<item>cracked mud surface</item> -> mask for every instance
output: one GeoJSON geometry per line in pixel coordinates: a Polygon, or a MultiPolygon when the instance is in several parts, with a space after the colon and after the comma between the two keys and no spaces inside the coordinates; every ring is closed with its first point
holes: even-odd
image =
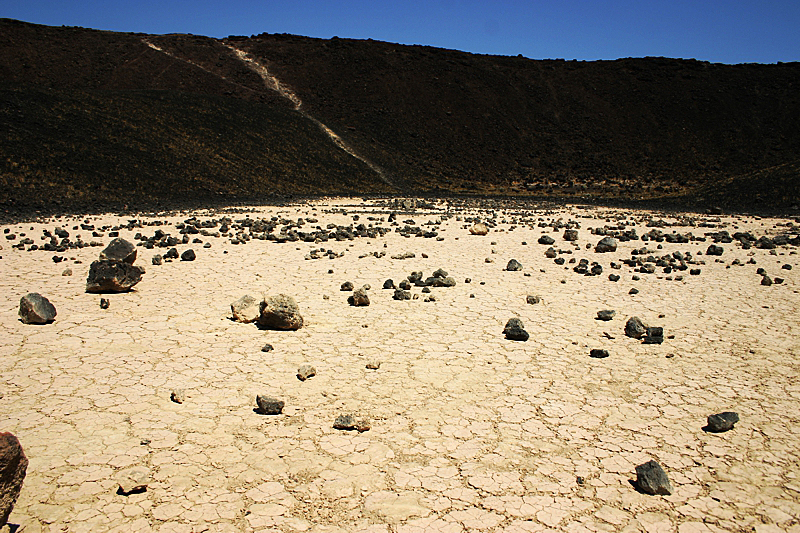
{"type": "MultiPolygon", "coordinates": [[[[510,532],[567,531],[800,531],[800,362],[800,323],[796,247],[778,247],[775,254],[725,243],[722,257],[698,256],[703,274],[674,281],[657,272],[632,282],[632,269],[611,270],[608,263],[629,257],[632,249],[657,243],[621,242],[616,253],[599,254],[584,247],[601,239],[588,231],[623,211],[569,207],[560,212],[527,212],[532,226],[499,222],[524,215],[499,212],[497,227],[486,236],[472,236],[455,216],[487,216],[476,211],[456,212],[438,228],[443,241],[388,234],[384,237],[318,243],[254,241],[234,246],[224,238],[201,237],[211,248],[191,243],[198,260],[150,266],[150,257],[165,250],[136,247],[147,274],[131,293],[108,295],[110,309],[100,310],[99,295],[84,293],[86,271],[102,248],[69,249],[57,265],[52,252],[11,250],[12,241],[1,242],[0,290],[0,429],[17,435],[30,461],[23,489],[9,521],[26,531],[213,532],[231,531],[510,532]],[[286,293],[296,298],[306,324],[299,331],[266,331],[230,320],[230,303],[247,293],[258,295],[286,293]],[[453,288],[432,288],[436,302],[391,300],[393,291],[380,289],[385,279],[401,280],[416,269],[427,275],[442,267],[458,282],[453,288]],[[647,496],[631,487],[635,466],[653,458],[662,464],[676,491],[670,496],[647,496]],[[599,261],[605,274],[587,278],[552,262],[536,240],[543,232],[556,238],[555,247],[575,251],[562,257],[599,261]],[[24,325],[16,317],[20,296],[39,291],[57,307],[57,321],[45,326],[24,325]],[[649,345],[623,335],[625,320],[633,315],[665,329],[665,343],[649,345]],[[146,492],[118,495],[116,473],[131,466],[146,466],[153,475],[146,492]],[[580,221],[579,251],[560,238],[563,232],[535,226],[537,218],[580,221]],[[731,410],[742,417],[731,432],[703,433],[707,415],[731,410]],[[371,286],[369,307],[350,307],[339,285],[347,281],[371,286]],[[332,429],[336,416],[349,413],[370,418],[372,428],[362,433],[332,429]],[[282,416],[255,414],[255,395],[266,394],[286,401],[282,416]],[[500,332],[510,317],[522,318],[530,341],[507,341],[500,332]],[[303,260],[310,249],[319,247],[347,253],[336,259],[303,260]],[[787,279],[782,285],[761,286],[757,268],[787,279]],[[304,362],[314,365],[317,375],[302,383],[295,375],[304,362]],[[594,320],[601,308],[618,311],[611,322],[594,320]],[[502,270],[512,257],[524,264],[521,273],[502,270]],[[607,348],[608,359],[589,358],[590,348],[607,348]],[[185,390],[184,404],[169,400],[174,389],[185,390]],[[408,250],[417,254],[413,259],[389,259],[408,250]],[[542,296],[540,304],[526,304],[528,293],[542,296]],[[727,267],[735,258],[758,263],[727,267]],[[606,276],[613,271],[623,278],[614,284],[606,276]],[[275,350],[260,352],[267,341],[275,350]]],[[[249,216],[317,217],[320,224],[350,224],[352,213],[385,218],[390,210],[341,198],[347,216],[322,204],[262,208],[249,216]]],[[[777,233],[786,220],[717,216],[719,228],[662,227],[664,232],[751,231],[757,236],[777,233]]],[[[8,226],[37,240],[43,227],[78,225],[84,218],[8,226]]],[[[709,242],[665,243],[659,253],[705,251],[709,242]]],[[[438,218],[442,210],[397,215],[421,223],[438,218]]],[[[134,233],[152,234],[156,227],[120,231],[132,243],[134,233]]],[[[97,225],[127,222],[111,215],[91,220],[97,225]]],[[[155,217],[176,223],[190,216],[155,217]]]]}

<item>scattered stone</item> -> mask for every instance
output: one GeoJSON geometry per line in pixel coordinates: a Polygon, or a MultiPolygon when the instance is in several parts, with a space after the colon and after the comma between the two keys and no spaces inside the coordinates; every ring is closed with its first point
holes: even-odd
{"type": "Polygon", "coordinates": [[[629,290],[629,294],[632,295],[634,295],[639,293],[639,290],[636,288],[632,288],[629,290]]]}
{"type": "Polygon", "coordinates": [[[29,293],[20,299],[19,314],[21,321],[26,324],[47,324],[53,322],[57,314],[56,310],[52,303],[45,297],[37,293],[29,293]]]}
{"type": "Polygon", "coordinates": [[[488,227],[483,223],[477,223],[472,226],[469,230],[472,235],[477,235],[484,236],[488,234],[488,227]]]}
{"type": "Polygon", "coordinates": [[[67,268],[62,272],[62,276],[72,276],[73,274],[73,272],[71,268],[67,268]]]}
{"type": "Polygon", "coordinates": [[[641,339],[647,332],[647,327],[642,320],[637,317],[638,316],[633,316],[628,319],[625,326],[625,335],[632,338],[641,339]]]}
{"type": "Polygon", "coordinates": [[[312,365],[308,364],[302,364],[298,369],[297,374],[297,378],[302,381],[304,381],[316,375],[316,370],[312,365]]]}
{"type": "Polygon", "coordinates": [[[175,389],[171,391],[170,399],[175,403],[183,404],[186,398],[186,394],[184,389],[175,389]]]}
{"type": "Polygon", "coordinates": [[[182,253],[180,257],[181,261],[193,261],[196,259],[196,255],[194,251],[191,249],[187,249],[182,253]]]}
{"type": "Polygon", "coordinates": [[[384,282],[383,287],[383,289],[396,289],[395,283],[392,279],[388,279],[384,282]]]}
{"type": "Polygon", "coordinates": [[[353,306],[370,306],[370,301],[366,289],[363,287],[354,291],[353,295],[348,298],[348,302],[353,306]]]}
{"type": "Polygon", "coordinates": [[[503,331],[507,340],[526,341],[529,339],[529,334],[524,330],[524,326],[522,322],[519,318],[510,318],[506,324],[503,331]]]}
{"type": "Polygon", "coordinates": [[[655,461],[651,460],[636,467],[637,478],[636,483],[637,487],[643,492],[653,495],[672,495],[673,489],[666,473],[663,469],[660,464],[655,461]]]}
{"type": "Polygon", "coordinates": [[[339,415],[335,420],[333,426],[334,429],[345,430],[356,430],[359,432],[363,432],[368,430],[372,427],[368,419],[358,418],[351,414],[346,415],[339,415]]]}
{"type": "Polygon", "coordinates": [[[608,277],[609,281],[616,282],[620,280],[620,276],[612,273],[608,277]]]}
{"type": "Polygon", "coordinates": [[[300,311],[293,297],[283,294],[269,297],[260,303],[260,315],[258,319],[258,325],[265,328],[281,330],[299,330],[303,325],[303,319],[299,312],[300,311]]]}
{"type": "Polygon", "coordinates": [[[761,285],[764,286],[770,286],[773,284],[773,280],[767,275],[765,274],[762,279],[761,281],[761,285]]]}
{"type": "Polygon", "coordinates": [[[707,425],[705,429],[710,432],[719,433],[728,431],[733,429],[735,423],[739,422],[739,415],[735,412],[723,412],[718,414],[714,414],[707,417],[707,425]]]}
{"type": "Polygon", "coordinates": [[[547,235],[543,235],[539,237],[538,242],[540,244],[547,245],[551,245],[555,243],[555,241],[551,236],[547,235]]]}
{"type": "Polygon", "coordinates": [[[100,301],[100,308],[106,310],[104,309],[108,309],[110,305],[110,301],[109,300],[105,298],[101,298],[100,301]]]}
{"type": "Polygon", "coordinates": [[[527,295],[526,297],[526,301],[527,303],[532,305],[540,303],[541,299],[539,296],[535,295],[527,295]]]}
{"type": "Polygon", "coordinates": [[[545,257],[552,259],[557,258],[557,251],[551,245],[545,252],[545,257]]]}
{"type": "Polygon", "coordinates": [[[601,253],[610,252],[615,252],[617,248],[617,242],[614,238],[606,236],[598,242],[598,243],[595,247],[595,252],[601,253]]]}
{"type": "Polygon", "coordinates": [[[412,295],[410,291],[401,289],[396,289],[394,293],[393,298],[395,300],[410,300],[412,295]]]}
{"type": "Polygon", "coordinates": [[[346,281],[340,285],[340,291],[353,291],[354,289],[354,285],[351,281],[346,281]]]}
{"type": "Polygon", "coordinates": [[[690,269],[690,275],[696,276],[701,274],[701,269],[697,268],[698,269],[690,269]]]}
{"type": "Polygon", "coordinates": [[[663,333],[663,327],[648,327],[646,335],[643,342],[645,344],[659,344],[663,343],[664,338],[663,333]]]}
{"type": "Polygon", "coordinates": [[[144,271],[141,267],[135,266],[127,262],[115,261],[101,261],[95,261],[91,264],[86,283],[86,292],[92,293],[109,292],[127,292],[140,281],[144,271]]]}
{"type": "Polygon", "coordinates": [[[250,295],[245,295],[240,298],[231,304],[231,310],[234,321],[242,323],[251,323],[257,321],[261,313],[260,301],[257,298],[250,295]]]}
{"type": "Polygon", "coordinates": [[[267,343],[261,349],[261,351],[266,353],[274,350],[274,348],[271,344],[267,343]]]}
{"type": "Polygon", "coordinates": [[[706,251],[706,255],[715,256],[719,256],[723,255],[724,249],[723,247],[714,244],[710,244],[706,251]]]}
{"type": "Polygon", "coordinates": [[[0,433],[0,527],[5,526],[22,488],[28,464],[28,460],[16,436],[10,433],[0,433]]]}
{"type": "Polygon", "coordinates": [[[161,255],[157,254],[153,256],[151,261],[153,266],[158,266],[163,264],[163,259],[161,255]]]}
{"type": "Polygon", "coordinates": [[[590,350],[590,357],[595,358],[606,358],[610,355],[607,349],[599,349],[595,348],[590,350]]]}
{"type": "Polygon", "coordinates": [[[566,229],[563,235],[563,239],[567,241],[577,241],[578,239],[578,230],[574,229],[566,229]]]}
{"type": "Polygon", "coordinates": [[[117,473],[116,479],[119,486],[118,492],[123,495],[128,495],[136,493],[140,493],[146,491],[148,485],[151,479],[151,473],[148,468],[141,466],[135,466],[122,470],[117,473]]]}
{"type": "Polygon", "coordinates": [[[520,263],[515,259],[511,259],[508,263],[506,269],[504,270],[511,271],[521,271],[523,268],[521,263],[520,263]]]}
{"type": "Polygon", "coordinates": [[[375,359],[368,361],[366,364],[366,368],[369,369],[376,370],[380,368],[381,362],[381,361],[375,359]]]}
{"type": "Polygon", "coordinates": [[[604,321],[608,321],[612,320],[616,313],[616,311],[614,310],[601,310],[597,312],[597,318],[600,320],[604,321]]]}
{"type": "Polygon", "coordinates": [[[285,404],[284,401],[264,395],[257,395],[256,402],[258,406],[258,410],[260,414],[271,415],[276,415],[281,414],[285,404]]]}
{"type": "Polygon", "coordinates": [[[137,256],[137,251],[135,246],[131,243],[121,238],[114,238],[104,250],[100,252],[99,259],[101,261],[109,261],[124,262],[132,265],[137,256]]]}

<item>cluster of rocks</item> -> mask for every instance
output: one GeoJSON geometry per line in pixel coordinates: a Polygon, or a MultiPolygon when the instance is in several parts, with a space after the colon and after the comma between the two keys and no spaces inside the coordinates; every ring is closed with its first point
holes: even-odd
{"type": "Polygon", "coordinates": [[[133,265],[137,255],[135,246],[122,238],[115,238],[100,254],[99,259],[91,264],[86,283],[86,292],[94,293],[107,292],[126,292],[141,281],[142,274],[145,272],[143,268],[133,265]]]}
{"type": "Polygon", "coordinates": [[[266,329],[285,330],[297,330],[301,328],[304,322],[296,302],[293,297],[283,294],[258,299],[250,295],[246,295],[231,303],[231,310],[234,321],[244,323],[257,323],[259,327],[266,329]]]}
{"type": "Polygon", "coordinates": [[[661,344],[664,340],[663,327],[648,327],[638,316],[631,316],[625,324],[625,335],[632,338],[643,340],[643,344],[661,344]]]}

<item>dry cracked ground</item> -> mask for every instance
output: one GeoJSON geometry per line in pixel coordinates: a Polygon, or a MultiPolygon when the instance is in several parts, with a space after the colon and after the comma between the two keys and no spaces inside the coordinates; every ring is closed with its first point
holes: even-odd
{"type": "Polygon", "coordinates": [[[663,233],[750,232],[756,237],[798,232],[792,219],[654,213],[568,206],[562,210],[451,208],[444,201],[430,209],[399,211],[395,227],[386,220],[392,209],[377,202],[339,199],[284,207],[259,207],[246,214],[213,212],[62,218],[5,226],[18,240],[3,239],[0,264],[0,429],[17,435],[30,461],[22,492],[9,521],[18,531],[99,532],[459,532],[622,531],[637,532],[800,531],[800,321],[797,247],[783,246],[770,250],[725,243],[723,256],[704,255],[711,240],[684,243],[621,241],[616,252],[601,254],[586,248],[601,239],[588,229],[624,223],[643,235],[648,221],[664,220],[663,233]],[[130,293],[99,295],[84,292],[87,269],[102,248],[88,247],[59,253],[11,248],[26,236],[41,245],[42,230],[60,228],[107,245],[112,237],[72,228],[82,223],[115,226],[136,218],[144,227],[119,231],[128,240],[160,230],[181,237],[173,225],[195,214],[199,220],[269,217],[318,219],[310,226],[373,224],[392,229],[431,221],[440,238],[406,237],[394,231],[380,237],[316,243],[258,240],[232,245],[229,238],[197,235],[205,244],[178,244],[178,252],[193,247],[198,259],[150,265],[151,256],[166,250],[138,248],[144,278],[130,293]],[[232,321],[230,303],[247,294],[289,294],[297,300],[306,325],[298,331],[271,331],[232,321]],[[690,251],[702,272],[644,273],[609,267],[645,245],[658,255],[690,251]],[[397,302],[382,286],[387,277],[398,283],[414,270],[427,276],[442,267],[458,282],[455,287],[430,289],[434,302],[414,286],[415,299],[397,302]],[[652,496],[636,491],[634,468],[652,458],[662,464],[675,489],[671,496],[652,496]],[[17,317],[20,296],[39,291],[55,305],[59,314],[51,325],[25,325],[17,317]],[[625,321],[633,315],[665,330],[663,344],[646,344],[624,335],[625,321]],[[117,473],[138,465],[151,473],[146,491],[125,495],[118,491],[117,473]],[[708,414],[735,410],[742,420],[730,432],[703,432],[708,414]],[[360,433],[333,429],[334,418],[348,412],[371,419],[371,429],[360,433]],[[350,307],[341,283],[369,284],[370,306],[350,307]],[[285,400],[283,414],[267,417],[254,411],[257,393],[285,400]],[[531,337],[526,343],[505,339],[501,331],[510,317],[520,317],[531,337]],[[569,258],[595,260],[605,269],[599,277],[575,274],[569,258]],[[581,224],[576,247],[548,224],[559,219],[581,224]],[[544,233],[553,237],[568,263],[559,267],[536,240],[544,233]],[[471,216],[494,222],[488,236],[470,235],[471,216]],[[313,364],[317,375],[303,382],[295,375],[303,362],[313,364]],[[337,258],[304,259],[311,249],[333,250],[337,258]],[[763,287],[757,267],[785,282],[763,287]],[[609,323],[595,319],[601,308],[617,311],[609,323]],[[608,359],[589,358],[591,348],[608,349],[608,359]],[[504,271],[511,257],[522,263],[523,271],[504,271]],[[185,390],[184,403],[170,401],[174,389],[185,390]],[[100,296],[110,299],[108,310],[99,308],[100,296]],[[527,304],[527,295],[541,296],[539,304],[527,304]],[[390,258],[411,251],[415,258],[390,258]]]}

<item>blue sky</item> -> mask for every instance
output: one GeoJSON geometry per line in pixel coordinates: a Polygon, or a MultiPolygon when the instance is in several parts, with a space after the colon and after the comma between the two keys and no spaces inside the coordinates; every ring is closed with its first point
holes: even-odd
{"type": "Polygon", "coordinates": [[[41,24],[79,26],[108,30],[153,33],[191,33],[216,37],[270,33],[288,33],[316,37],[368,38],[406,44],[421,44],[487,54],[521,55],[534,59],[557,58],[587,60],[653,56],[688,58],[724,63],[800,61],[800,0],[707,0],[617,1],[595,0],[504,1],[442,0],[417,1],[317,0],[141,0],[134,2],[99,0],[0,0],[0,16],[41,24]]]}

